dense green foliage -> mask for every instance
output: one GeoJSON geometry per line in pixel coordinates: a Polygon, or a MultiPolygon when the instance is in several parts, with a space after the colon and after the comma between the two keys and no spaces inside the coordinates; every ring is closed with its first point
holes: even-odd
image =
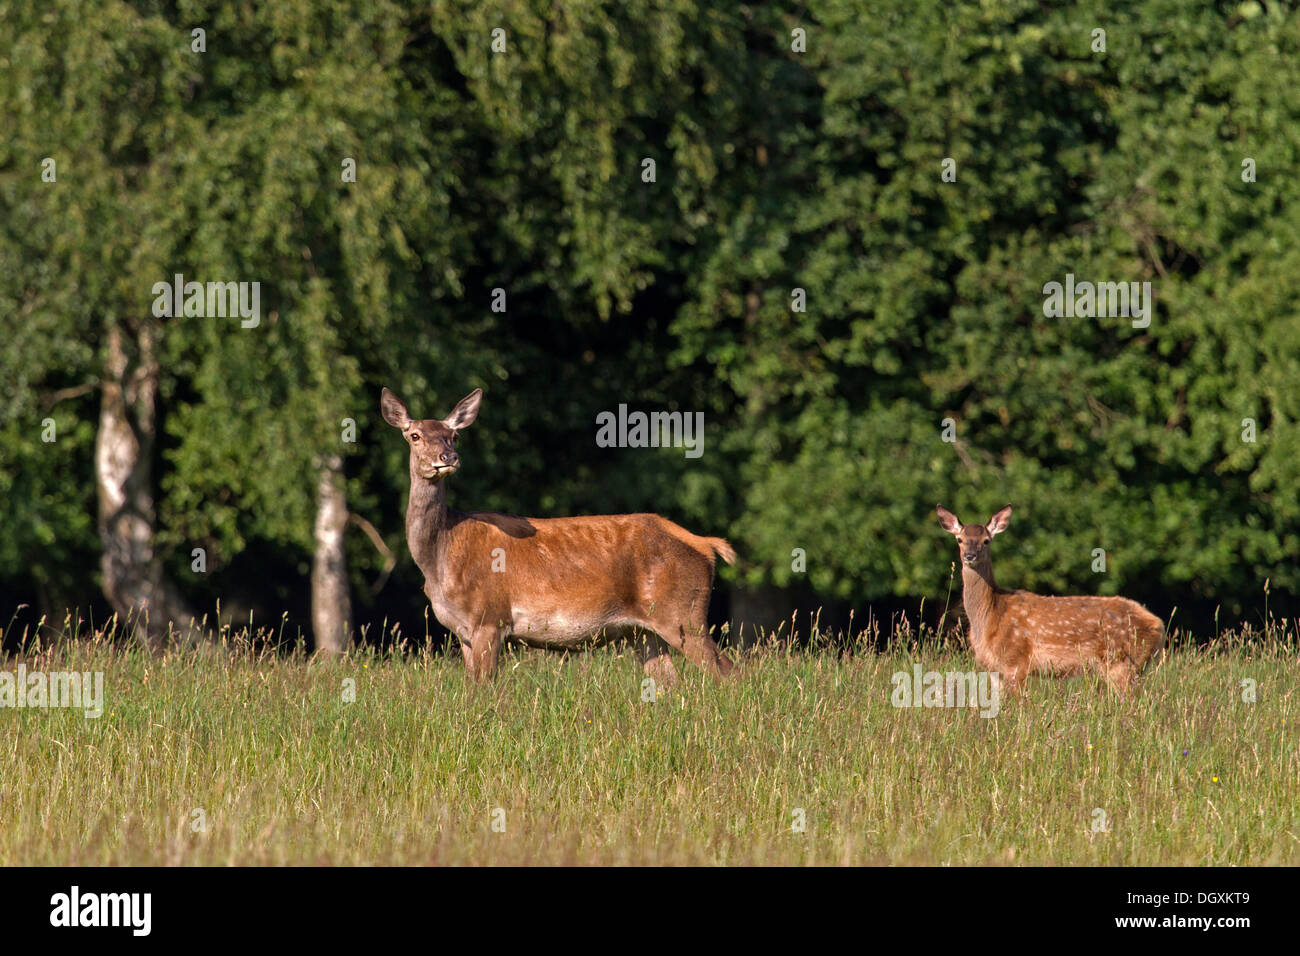
{"type": "Polygon", "coordinates": [[[972,521],[1011,501],[1017,515],[996,556],[999,579],[1025,587],[1140,595],[1159,613],[1196,600],[1241,613],[1272,591],[1300,593],[1300,97],[1300,19],[1289,4],[883,2],[542,4],[291,0],[266,6],[194,0],[97,4],[0,0],[0,379],[0,617],[21,600],[47,611],[90,604],[98,588],[93,453],[105,330],[156,331],[160,369],[157,539],[173,575],[198,607],[236,599],[272,618],[304,602],[319,458],[344,453],[350,508],[375,523],[403,562],[380,599],[365,604],[380,558],[360,531],[348,532],[360,619],[419,615],[418,580],[401,537],[406,454],[378,414],[379,387],[393,386],[420,416],[441,415],[475,385],[487,394],[451,493],[453,505],[549,515],[652,509],[733,542],[743,558],[732,584],[799,586],[826,600],[945,596],[953,550],[932,516],[939,500],[972,521]],[[706,413],[705,454],[596,447],[594,416],[619,406],[706,413]],[[189,280],[261,281],[262,324],[207,318],[150,319],[153,285],[180,272],[189,280]],[[1070,274],[1084,281],[1151,282],[1157,305],[1148,328],[1121,318],[1045,318],[1043,287],[1070,274]],[[194,546],[209,550],[209,573],[190,572],[194,546]],[[1093,573],[1093,548],[1107,550],[1106,574],[1093,573]],[[44,158],[57,160],[57,181],[42,181],[44,158]],[[194,27],[206,30],[206,51],[191,49],[194,27]]]}

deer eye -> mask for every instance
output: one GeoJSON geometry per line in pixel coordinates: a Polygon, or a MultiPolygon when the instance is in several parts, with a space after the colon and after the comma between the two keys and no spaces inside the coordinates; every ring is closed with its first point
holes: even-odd
{"type": "Polygon", "coordinates": [[[417,433],[411,433],[411,442],[418,442],[420,439],[420,435],[417,433]]]}

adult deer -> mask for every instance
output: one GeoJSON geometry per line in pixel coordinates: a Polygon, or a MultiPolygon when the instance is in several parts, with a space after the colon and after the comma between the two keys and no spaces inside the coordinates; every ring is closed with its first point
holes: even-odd
{"type": "Polygon", "coordinates": [[[1029,673],[1076,674],[1090,667],[1095,668],[1122,694],[1165,639],[1162,621],[1136,602],[1120,597],[1071,596],[1055,597],[999,588],[994,581],[990,552],[991,538],[1006,529],[1011,513],[1010,504],[994,514],[987,525],[965,524],[943,506],[936,508],[942,527],[957,538],[962,566],[963,602],[969,621],[969,635],[977,662],[985,669],[997,671],[1013,693],[1029,673]]]}
{"type": "Polygon", "coordinates": [[[424,589],[438,620],[459,638],[469,677],[483,680],[494,674],[503,641],[509,638],[531,646],[561,650],[579,649],[637,631],[643,632],[644,671],[669,686],[677,679],[667,646],[683,652],[689,660],[716,677],[728,676],[734,666],[707,633],[707,616],[716,555],[733,564],[736,555],[725,539],[697,536],[659,515],[645,514],[538,519],[485,512],[462,513],[446,507],[444,480],[458,470],[460,459],[455,447],[458,433],[476,421],[483,393],[477,388],[457,404],[447,419],[414,420],[398,397],[384,387],[381,398],[382,417],[401,431],[409,446],[410,488],[406,520],[408,546],[425,579],[424,589]]]}

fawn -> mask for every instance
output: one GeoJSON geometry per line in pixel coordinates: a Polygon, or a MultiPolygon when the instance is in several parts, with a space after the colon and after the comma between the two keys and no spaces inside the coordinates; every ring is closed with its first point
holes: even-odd
{"type": "Polygon", "coordinates": [[[386,387],[381,393],[381,414],[408,441],[410,488],[406,520],[408,546],[425,579],[425,592],[439,621],[459,638],[469,677],[483,679],[494,674],[502,642],[508,638],[536,647],[569,651],[639,631],[647,640],[642,646],[644,670],[662,684],[671,685],[677,676],[668,652],[670,646],[716,678],[730,675],[734,666],[707,633],[707,616],[716,557],[733,564],[736,554],[723,538],[698,536],[659,515],[639,514],[540,519],[485,512],[462,513],[446,507],[444,481],[458,470],[457,436],[477,418],[483,392],[476,388],[444,419],[412,420],[405,405],[386,387]]]}
{"type": "Polygon", "coordinates": [[[1126,598],[1085,596],[1053,597],[997,587],[993,577],[990,552],[991,538],[1006,529],[1012,511],[1010,504],[995,513],[986,525],[962,524],[953,513],[940,506],[936,509],[942,527],[957,538],[962,565],[963,603],[969,622],[969,635],[977,662],[985,669],[998,671],[1009,690],[1014,693],[1028,673],[1072,675],[1094,666],[1121,695],[1164,641],[1165,633],[1161,620],[1139,604],[1126,598]]]}

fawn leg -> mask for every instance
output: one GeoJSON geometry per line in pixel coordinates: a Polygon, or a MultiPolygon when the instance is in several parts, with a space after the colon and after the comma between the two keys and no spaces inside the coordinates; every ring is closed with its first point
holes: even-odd
{"type": "Polygon", "coordinates": [[[1029,668],[1026,666],[1000,671],[1000,689],[1006,691],[1010,697],[1015,698],[1020,696],[1024,688],[1024,679],[1028,676],[1029,668]]]}
{"type": "Polygon", "coordinates": [[[1105,667],[1104,676],[1113,690],[1120,696],[1125,696],[1129,690],[1136,671],[1129,659],[1122,659],[1111,663],[1105,667]]]}

